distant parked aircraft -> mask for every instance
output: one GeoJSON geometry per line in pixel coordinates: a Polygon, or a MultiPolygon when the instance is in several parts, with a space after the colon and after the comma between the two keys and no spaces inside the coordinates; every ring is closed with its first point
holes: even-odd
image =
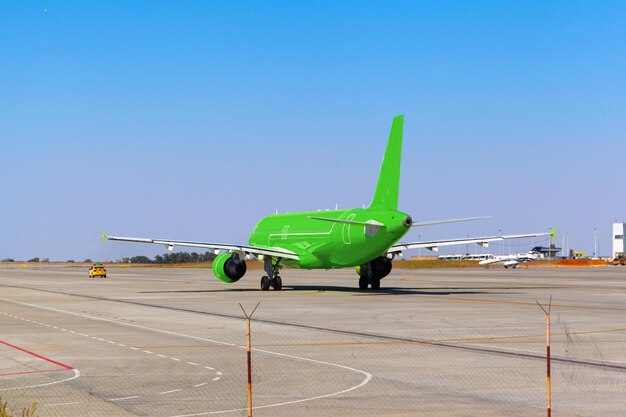
{"type": "MultiPolygon", "coordinates": [[[[282,289],[282,281],[279,275],[280,268],[284,265],[307,269],[327,269],[356,267],[359,278],[359,289],[380,289],[380,280],[391,272],[393,258],[404,250],[422,248],[437,251],[439,246],[475,243],[487,248],[489,242],[509,239],[542,236],[548,233],[481,237],[396,244],[413,227],[480,219],[485,217],[419,222],[414,222],[408,214],[398,211],[398,199],[403,125],[404,117],[398,116],[394,118],[374,196],[368,208],[359,208],[270,215],[260,220],[251,233],[248,245],[240,245],[157,239],[118,237],[102,235],[105,239],[165,245],[170,251],[175,245],[211,249],[218,255],[213,262],[213,272],[218,279],[227,283],[237,282],[247,272],[246,261],[255,258],[263,262],[266,275],[261,278],[261,290],[269,290],[271,286],[276,290],[282,289]]],[[[280,177],[268,172],[262,180],[270,184],[280,184],[280,177]]]]}
{"type": "Polygon", "coordinates": [[[488,259],[483,260],[479,262],[479,265],[490,265],[500,263],[502,263],[505,268],[510,268],[508,267],[516,268],[519,264],[532,261],[540,258],[541,257],[539,253],[531,251],[530,252],[507,255],[500,255],[502,256],[495,255],[488,259]]]}

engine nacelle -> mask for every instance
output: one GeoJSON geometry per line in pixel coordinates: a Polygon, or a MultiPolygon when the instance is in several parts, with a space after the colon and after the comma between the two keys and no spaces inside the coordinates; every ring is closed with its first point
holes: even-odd
{"type": "Polygon", "coordinates": [[[392,268],[392,260],[386,257],[381,256],[365,264],[356,267],[356,270],[359,275],[368,274],[368,268],[371,268],[372,275],[376,278],[381,279],[387,276],[391,272],[392,268]]]}
{"type": "Polygon", "coordinates": [[[232,283],[236,282],[246,274],[247,267],[245,261],[239,257],[238,253],[226,253],[217,256],[213,261],[212,268],[215,276],[221,281],[227,283],[232,283]]]}

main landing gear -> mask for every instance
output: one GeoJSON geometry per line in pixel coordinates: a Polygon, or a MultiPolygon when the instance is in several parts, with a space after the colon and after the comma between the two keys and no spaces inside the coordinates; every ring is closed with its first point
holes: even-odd
{"type": "Polygon", "coordinates": [[[368,289],[368,286],[371,286],[372,289],[376,290],[380,289],[380,278],[373,275],[372,271],[368,267],[368,270],[361,274],[359,278],[359,289],[364,290],[368,289]]]}
{"type": "Polygon", "coordinates": [[[359,289],[363,290],[367,290],[369,285],[370,289],[376,290],[380,289],[380,281],[390,273],[392,268],[392,262],[390,258],[381,256],[356,268],[359,274],[359,289]]]}
{"type": "Polygon", "coordinates": [[[278,274],[281,267],[280,262],[280,258],[274,260],[274,258],[270,256],[266,256],[264,259],[264,269],[268,276],[262,276],[260,286],[262,291],[268,291],[270,287],[279,292],[282,288],[282,279],[278,274]]]}

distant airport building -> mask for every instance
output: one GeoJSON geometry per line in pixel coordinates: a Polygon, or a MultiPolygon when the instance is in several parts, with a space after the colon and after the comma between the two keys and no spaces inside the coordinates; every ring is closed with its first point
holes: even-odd
{"type": "Polygon", "coordinates": [[[562,248],[556,247],[552,242],[549,247],[538,246],[531,248],[531,252],[537,253],[539,254],[541,258],[556,258],[557,254],[561,251],[562,248]]]}
{"type": "Polygon", "coordinates": [[[613,258],[617,258],[625,253],[625,225],[624,221],[618,222],[617,221],[613,223],[613,258]]]}

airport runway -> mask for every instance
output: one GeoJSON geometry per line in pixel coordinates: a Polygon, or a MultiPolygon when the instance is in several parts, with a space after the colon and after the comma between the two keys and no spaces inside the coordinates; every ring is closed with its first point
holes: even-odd
{"type": "Polygon", "coordinates": [[[108,279],[90,279],[82,268],[0,268],[0,397],[17,407],[37,402],[40,416],[246,416],[245,324],[238,302],[248,309],[261,302],[252,324],[255,416],[545,416],[545,319],[535,300],[545,302],[553,295],[553,416],[626,416],[626,268],[506,270],[502,269],[396,270],[382,281],[381,291],[357,291],[357,276],[353,270],[329,271],[283,270],[284,291],[258,292],[260,270],[252,270],[238,283],[229,285],[216,281],[209,270],[198,269],[108,268],[108,279]]]}

